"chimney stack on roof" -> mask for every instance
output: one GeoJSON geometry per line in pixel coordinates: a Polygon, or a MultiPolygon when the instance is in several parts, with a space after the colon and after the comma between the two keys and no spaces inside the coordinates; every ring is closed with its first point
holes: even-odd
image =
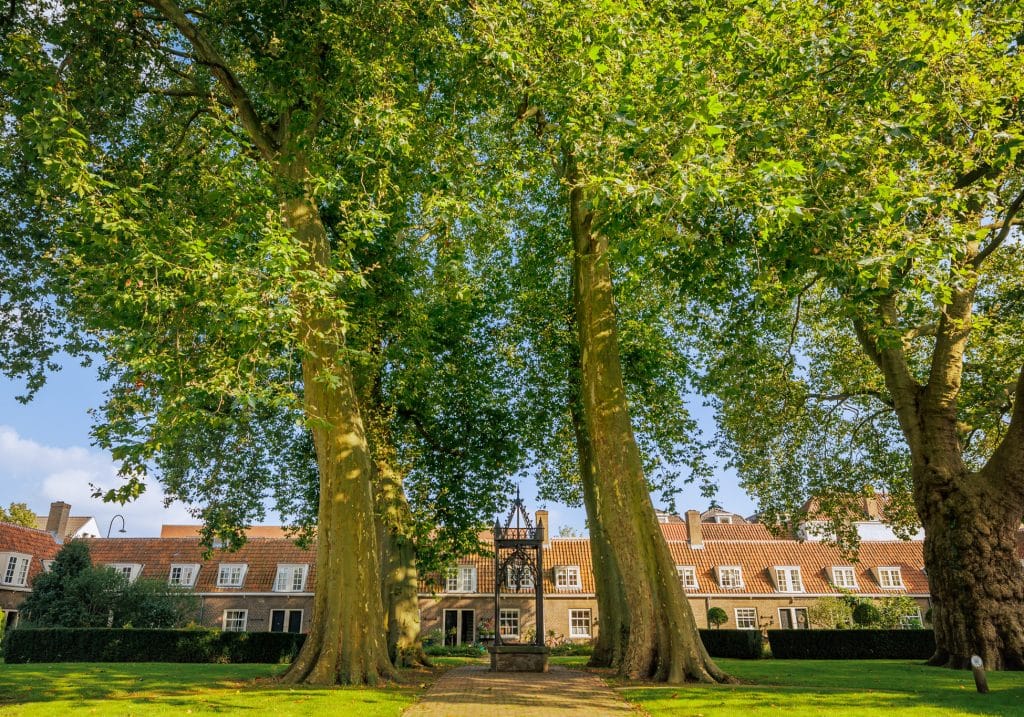
{"type": "Polygon", "coordinates": [[[58,501],[51,504],[46,524],[46,530],[54,536],[56,542],[63,543],[68,523],[71,505],[62,501],[58,501]]]}
{"type": "Polygon", "coordinates": [[[695,510],[688,510],[685,515],[690,546],[693,549],[703,549],[703,541],[701,521],[701,515],[699,511],[695,510]]]}
{"type": "Polygon", "coordinates": [[[542,542],[546,546],[549,542],[548,510],[540,509],[535,511],[536,526],[539,531],[542,542]]]}

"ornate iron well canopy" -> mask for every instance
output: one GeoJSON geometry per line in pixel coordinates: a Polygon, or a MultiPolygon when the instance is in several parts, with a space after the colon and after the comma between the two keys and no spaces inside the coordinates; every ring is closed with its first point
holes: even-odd
{"type": "Polygon", "coordinates": [[[491,656],[491,670],[547,672],[549,649],[544,645],[543,590],[543,547],[545,531],[540,519],[535,527],[531,521],[517,487],[516,497],[503,526],[497,517],[494,526],[495,577],[494,584],[494,612],[495,642],[489,649],[491,656]],[[535,632],[533,644],[503,644],[501,634],[501,600],[503,583],[513,593],[518,594],[533,589],[535,602],[535,632]]]}

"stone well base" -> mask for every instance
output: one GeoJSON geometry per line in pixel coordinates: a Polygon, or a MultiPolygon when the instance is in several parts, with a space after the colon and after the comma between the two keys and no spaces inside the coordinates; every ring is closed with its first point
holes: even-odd
{"type": "Polygon", "coordinates": [[[491,645],[487,649],[491,657],[491,670],[506,672],[548,672],[550,650],[546,647],[534,645],[491,645]]]}

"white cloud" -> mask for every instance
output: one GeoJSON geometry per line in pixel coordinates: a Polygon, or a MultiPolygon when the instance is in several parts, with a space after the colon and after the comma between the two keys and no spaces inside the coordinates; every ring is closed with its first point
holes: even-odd
{"type": "Polygon", "coordinates": [[[166,523],[195,523],[182,504],[172,504],[168,509],[163,506],[164,496],[158,485],[151,481],[147,484],[147,489],[139,499],[123,506],[105,503],[91,496],[91,484],[105,491],[121,484],[116,463],[104,452],[77,446],[67,447],[47,446],[20,436],[16,430],[0,424],[0,503],[25,502],[38,513],[46,514],[52,501],[62,500],[72,505],[72,515],[93,515],[104,534],[114,515],[123,514],[128,536],[154,536],[159,534],[160,526],[166,523]]]}

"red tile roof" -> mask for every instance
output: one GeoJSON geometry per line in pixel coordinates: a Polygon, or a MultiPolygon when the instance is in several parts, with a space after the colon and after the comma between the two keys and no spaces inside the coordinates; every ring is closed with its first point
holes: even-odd
{"type": "Polygon", "coordinates": [[[88,540],[93,564],[125,563],[142,565],[141,577],[168,580],[171,564],[200,564],[195,586],[196,592],[273,592],[278,564],[308,564],[306,592],[312,592],[315,579],[315,547],[308,550],[300,548],[288,539],[251,538],[237,551],[214,550],[208,560],[203,559],[204,547],[200,545],[198,538],[113,538],[88,540]],[[217,587],[217,582],[220,563],[245,563],[248,567],[241,588],[217,587]]]}
{"type": "Polygon", "coordinates": [[[42,569],[42,560],[52,560],[60,548],[51,534],[46,531],[7,523],[0,523],[0,552],[13,552],[26,554],[31,556],[27,582],[30,586],[32,580],[42,569]]]}

